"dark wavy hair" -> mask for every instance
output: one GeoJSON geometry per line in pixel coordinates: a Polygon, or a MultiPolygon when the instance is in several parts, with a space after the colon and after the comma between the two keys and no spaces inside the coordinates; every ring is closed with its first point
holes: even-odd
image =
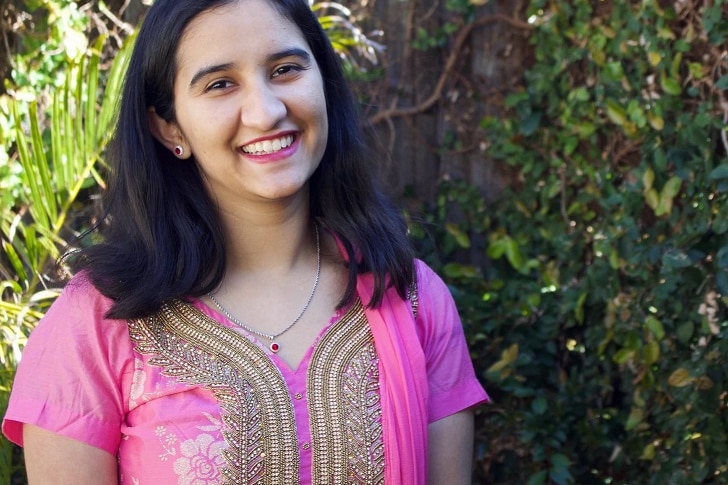
{"type": "MultiPolygon", "coordinates": [[[[219,286],[225,271],[225,245],[216,207],[205,190],[197,163],[181,163],[151,135],[147,114],[151,106],[166,121],[175,120],[173,87],[176,70],[176,50],[185,28],[193,18],[205,11],[240,0],[156,0],[141,26],[126,76],[115,134],[107,153],[112,167],[105,199],[105,214],[96,228],[103,236],[103,242],[75,251],[69,259],[74,271],[84,271],[100,292],[114,301],[107,316],[113,318],[136,318],[153,314],[164,303],[173,299],[201,296],[219,286]]],[[[344,77],[339,59],[306,0],[268,0],[281,14],[299,27],[308,43],[322,74],[329,121],[328,143],[320,165],[310,180],[310,216],[341,239],[350,263],[348,284],[340,306],[354,298],[357,274],[372,272],[375,280],[375,292],[369,306],[381,305],[384,290],[392,284],[403,298],[413,279],[413,253],[402,214],[390,203],[377,183],[373,161],[364,146],[357,107],[344,77]]]]}

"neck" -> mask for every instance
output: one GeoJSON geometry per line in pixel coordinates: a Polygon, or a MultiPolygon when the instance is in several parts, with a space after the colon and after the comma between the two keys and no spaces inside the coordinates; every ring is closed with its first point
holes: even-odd
{"type": "Polygon", "coordinates": [[[227,269],[227,273],[264,271],[270,273],[291,271],[302,261],[310,261],[315,255],[315,243],[314,226],[307,211],[276,219],[260,219],[252,220],[238,216],[223,217],[223,229],[225,233],[227,269]]]}

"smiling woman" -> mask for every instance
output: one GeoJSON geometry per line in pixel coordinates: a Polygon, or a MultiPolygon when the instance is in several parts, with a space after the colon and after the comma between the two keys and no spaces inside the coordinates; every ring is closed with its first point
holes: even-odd
{"type": "Polygon", "coordinates": [[[488,399],[473,372],[457,312],[445,284],[423,263],[413,257],[404,220],[379,190],[360,135],[356,109],[335,54],[305,0],[157,0],[141,28],[127,77],[110,157],[114,162],[104,223],[97,226],[104,240],[67,256],[77,273],[29,339],[2,428],[10,439],[25,446],[27,469],[32,483],[358,483],[377,484],[469,483],[472,440],[472,407],[488,399]]]}
{"type": "Polygon", "coordinates": [[[281,198],[294,198],[297,204],[309,204],[306,183],[318,166],[326,146],[328,127],[323,79],[306,40],[299,29],[264,0],[249,0],[206,11],[190,22],[177,50],[177,70],[174,84],[175,118],[167,121],[159,115],[151,116],[150,123],[155,136],[168,148],[179,145],[185,148],[186,158],[194,155],[208,190],[224,213],[234,213],[241,205],[251,207],[250,212],[258,212],[252,204],[262,203],[266,206],[281,198]],[[255,17],[245,14],[255,10],[255,17]],[[210,52],[209,45],[219,46],[210,52]]]}

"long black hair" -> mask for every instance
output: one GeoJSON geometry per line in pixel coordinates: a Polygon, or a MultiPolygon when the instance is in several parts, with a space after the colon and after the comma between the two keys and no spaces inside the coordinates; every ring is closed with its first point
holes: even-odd
{"type": "MultiPolygon", "coordinates": [[[[114,318],[135,318],[151,315],[165,302],[173,299],[201,296],[217,287],[225,274],[225,245],[216,207],[205,190],[197,164],[192,160],[181,163],[151,135],[147,113],[152,106],[157,114],[169,122],[175,119],[173,94],[177,47],[185,28],[193,18],[205,11],[241,0],[156,0],[141,26],[125,80],[115,135],[109,146],[108,157],[113,168],[105,197],[105,217],[97,227],[103,235],[103,242],[76,251],[70,259],[74,271],[84,270],[100,292],[115,301],[107,316],[114,318]]],[[[310,181],[310,208],[312,218],[339,237],[349,256],[349,281],[340,306],[353,298],[358,273],[373,272],[376,290],[369,305],[378,306],[386,289],[392,284],[403,298],[413,279],[413,255],[404,218],[385,196],[374,173],[375,164],[364,146],[356,104],[345,80],[339,59],[306,0],[267,0],[285,17],[297,25],[308,42],[322,75],[329,122],[328,144],[320,164],[310,181]]]]}

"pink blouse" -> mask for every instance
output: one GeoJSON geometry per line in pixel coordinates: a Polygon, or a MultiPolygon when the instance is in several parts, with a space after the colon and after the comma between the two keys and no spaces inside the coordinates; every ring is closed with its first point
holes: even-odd
{"type": "MultiPolygon", "coordinates": [[[[405,324],[397,337],[386,332],[404,316],[396,303],[386,303],[380,311],[365,310],[359,300],[332,318],[297,369],[291,369],[256,339],[198,300],[167,304],[156,317],[129,321],[104,319],[111,302],[80,276],[69,283],[32,335],[24,351],[3,423],[3,432],[12,441],[22,446],[22,423],[30,423],[102,449],[119,457],[120,484],[181,484],[254,483],[272,478],[268,483],[423,483],[426,475],[426,424],[488,400],[475,376],[455,306],[445,284],[423,263],[418,261],[417,318],[411,324],[416,336],[408,339],[405,324]],[[416,370],[397,371],[392,353],[422,355],[422,365],[411,363],[416,370]],[[425,389],[420,389],[409,372],[420,372],[425,389]]],[[[368,282],[364,276],[358,284],[360,300],[367,301],[368,282]]]]}

